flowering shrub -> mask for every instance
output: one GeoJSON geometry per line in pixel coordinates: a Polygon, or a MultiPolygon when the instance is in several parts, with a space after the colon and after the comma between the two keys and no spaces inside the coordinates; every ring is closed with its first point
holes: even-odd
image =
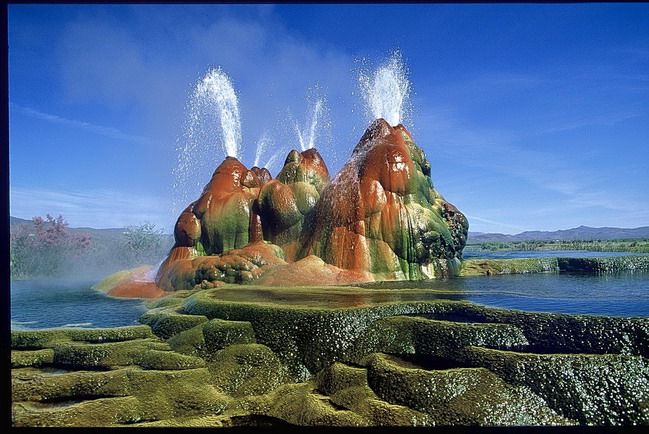
{"type": "Polygon", "coordinates": [[[47,213],[46,219],[39,217],[32,217],[33,225],[22,224],[10,236],[10,269],[12,278],[54,277],[60,274],[62,269],[70,258],[81,255],[92,246],[92,240],[89,234],[73,235],[67,229],[68,223],[59,215],[56,219],[47,213]]]}

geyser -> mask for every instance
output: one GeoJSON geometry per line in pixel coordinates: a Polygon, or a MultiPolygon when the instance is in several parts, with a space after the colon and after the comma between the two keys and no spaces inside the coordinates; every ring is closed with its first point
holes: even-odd
{"type": "Polygon", "coordinates": [[[211,113],[216,114],[219,120],[222,134],[222,145],[226,156],[238,158],[241,141],[241,127],[238,103],[238,99],[231,80],[225,72],[219,69],[210,69],[201,81],[197,85],[192,97],[194,106],[200,111],[207,110],[207,113],[211,113]]]}
{"type": "Polygon", "coordinates": [[[399,52],[394,52],[388,60],[371,74],[360,71],[359,76],[359,84],[362,96],[366,104],[368,115],[370,121],[383,118],[392,126],[396,126],[404,122],[404,116],[411,88],[410,82],[407,77],[407,71],[399,52]]]}
{"type": "MultiPolygon", "coordinates": [[[[274,179],[266,168],[258,168],[261,157],[271,142],[265,133],[258,142],[253,168],[248,169],[237,157],[241,135],[237,99],[230,79],[219,69],[211,69],[197,85],[191,99],[190,132],[214,131],[208,120],[218,118],[226,157],[217,168],[197,199],[181,212],[174,229],[175,244],[156,274],[156,284],[165,291],[198,288],[210,288],[226,283],[246,283],[254,281],[260,284],[282,285],[336,284],[380,280],[414,280],[458,275],[468,230],[468,220],[435,189],[430,176],[430,165],[423,151],[402,124],[411,87],[399,53],[394,53],[390,59],[371,74],[360,74],[359,79],[367,109],[373,120],[339,173],[331,180],[325,161],[315,147],[316,137],[326,125],[326,99],[312,91],[305,128],[295,125],[301,150],[290,150],[282,168],[274,179]]],[[[190,171],[193,162],[187,159],[182,167],[190,171]]]]}
{"type": "Polygon", "coordinates": [[[289,152],[283,168],[274,180],[255,167],[249,170],[235,158],[227,157],[217,169],[198,200],[189,205],[178,218],[174,232],[176,243],[158,272],[156,283],[166,291],[196,288],[209,288],[225,283],[249,283],[292,285],[346,283],[376,280],[408,280],[457,275],[468,230],[467,219],[434,189],[430,174],[430,164],[407,130],[401,125],[393,127],[383,119],[377,119],[367,130],[339,174],[331,181],[324,161],[316,149],[289,152]]]}
{"type": "MultiPolygon", "coordinates": [[[[274,144],[265,130],[257,142],[255,157],[254,161],[253,166],[260,166],[260,160],[262,156],[268,148],[273,146],[274,144]]],[[[267,165],[262,167],[268,167],[267,165]]]]}
{"type": "Polygon", "coordinates": [[[196,197],[209,174],[214,170],[215,161],[219,160],[222,155],[238,158],[241,141],[241,126],[237,94],[234,89],[232,81],[221,68],[212,68],[195,84],[186,107],[187,114],[182,138],[177,150],[179,154],[178,166],[173,170],[175,178],[174,189],[174,212],[184,208],[189,201],[196,197]]]}
{"type": "Polygon", "coordinates": [[[322,119],[325,109],[325,99],[322,97],[318,97],[310,108],[304,129],[301,129],[296,121],[295,128],[297,133],[300,146],[303,151],[314,148],[316,139],[319,131],[317,127],[321,126],[322,119]]]}

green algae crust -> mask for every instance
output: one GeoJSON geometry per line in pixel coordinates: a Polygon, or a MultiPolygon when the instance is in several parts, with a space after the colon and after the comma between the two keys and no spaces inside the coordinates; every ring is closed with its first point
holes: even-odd
{"type": "Polygon", "coordinates": [[[620,425],[649,424],[649,319],[539,313],[490,308],[466,302],[443,299],[433,290],[344,287],[277,287],[225,285],[216,289],[184,291],[147,303],[151,310],[141,318],[142,326],[108,329],[59,329],[12,332],[12,425],[19,426],[194,426],[213,427],[271,425],[333,426],[548,425],[620,425]]]}

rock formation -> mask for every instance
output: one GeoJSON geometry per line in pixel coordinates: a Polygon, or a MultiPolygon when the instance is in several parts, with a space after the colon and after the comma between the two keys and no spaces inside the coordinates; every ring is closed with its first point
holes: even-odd
{"type": "Polygon", "coordinates": [[[336,177],[324,189],[303,242],[303,254],[315,254],[328,263],[344,269],[367,270],[388,280],[414,280],[456,274],[460,264],[462,250],[466,241],[468,223],[465,217],[434,190],[430,175],[430,165],[421,149],[416,146],[407,130],[400,125],[393,129],[384,119],[378,119],[364,134],[349,160],[336,177]]]}
{"type": "Polygon", "coordinates": [[[11,365],[12,425],[16,427],[201,427],[273,425],[324,426],[453,426],[649,425],[648,393],[649,319],[524,312],[476,305],[463,301],[430,299],[431,291],[334,287],[295,288],[242,286],[173,294],[150,303],[151,310],[140,318],[141,326],[106,329],[57,329],[11,332],[11,365]]]}
{"type": "Polygon", "coordinates": [[[315,149],[290,152],[280,173],[273,180],[267,170],[254,167],[249,170],[235,158],[227,157],[216,170],[200,197],[181,213],[175,227],[175,245],[159,271],[155,282],[165,291],[215,286],[221,282],[246,283],[272,270],[273,278],[265,279],[276,284],[282,277],[296,285],[313,283],[313,276],[328,276],[326,283],[377,280],[413,280],[458,274],[468,229],[467,219],[434,189],[430,174],[430,163],[402,124],[392,128],[384,119],[378,119],[368,128],[342,170],[331,181],[325,162],[315,149]],[[319,273],[313,269],[316,264],[326,265],[326,272],[319,273]]]}
{"type": "Polygon", "coordinates": [[[315,149],[309,149],[301,153],[293,150],[288,154],[283,168],[275,179],[264,185],[259,194],[257,204],[263,230],[264,240],[274,243],[283,248],[289,261],[294,261],[299,248],[305,220],[311,215],[320,198],[320,194],[329,180],[329,173],[323,159],[315,149]]]}

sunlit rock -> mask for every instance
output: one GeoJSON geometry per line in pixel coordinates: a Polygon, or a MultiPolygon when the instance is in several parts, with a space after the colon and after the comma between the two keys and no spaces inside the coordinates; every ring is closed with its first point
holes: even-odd
{"type": "Polygon", "coordinates": [[[382,119],[378,119],[365,133],[348,161],[338,174],[323,190],[316,207],[314,217],[303,238],[301,256],[313,254],[320,257],[327,263],[346,269],[368,271],[387,280],[411,280],[458,274],[468,229],[467,219],[434,189],[430,176],[430,165],[421,149],[416,146],[407,130],[401,125],[394,128],[382,119]]]}
{"type": "MultiPolygon", "coordinates": [[[[326,164],[317,150],[290,151],[278,176],[273,179],[267,169],[254,166],[250,171],[234,157],[227,157],[218,167],[199,198],[188,206],[179,216],[174,229],[175,245],[159,268],[154,281],[160,292],[195,288],[208,289],[227,283],[261,283],[271,285],[305,285],[350,283],[377,280],[414,280],[458,275],[468,229],[466,217],[435,190],[430,175],[431,167],[423,151],[414,142],[409,132],[401,125],[392,128],[384,119],[377,119],[366,131],[342,170],[331,181],[326,164]]],[[[116,294],[132,295],[140,291],[150,297],[155,295],[151,288],[134,284],[132,289],[122,288],[116,294]]]]}
{"type": "Polygon", "coordinates": [[[296,260],[296,255],[301,246],[301,237],[305,221],[309,219],[320,197],[321,192],[329,180],[329,173],[324,161],[316,149],[309,149],[301,153],[295,150],[291,151],[286,158],[284,166],[275,179],[264,185],[260,192],[257,204],[263,230],[264,239],[280,246],[284,249],[288,261],[296,260]]]}

